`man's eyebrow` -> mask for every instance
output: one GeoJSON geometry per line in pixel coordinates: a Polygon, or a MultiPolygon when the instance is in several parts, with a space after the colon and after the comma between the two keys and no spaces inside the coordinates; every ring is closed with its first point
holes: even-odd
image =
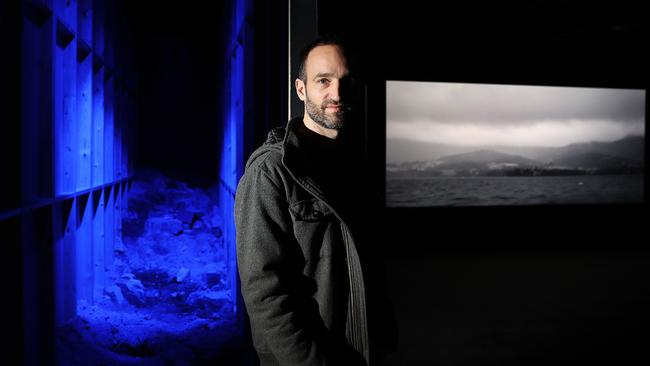
{"type": "Polygon", "coordinates": [[[321,72],[321,73],[316,74],[313,79],[315,79],[321,77],[330,77],[334,75],[334,73],[328,72],[324,72],[326,73],[321,72]]]}

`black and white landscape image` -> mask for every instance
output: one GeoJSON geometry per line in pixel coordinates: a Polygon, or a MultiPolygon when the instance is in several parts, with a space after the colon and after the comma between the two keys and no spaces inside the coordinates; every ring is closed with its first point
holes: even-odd
{"type": "Polygon", "coordinates": [[[637,203],[644,201],[645,143],[645,90],[537,86],[388,81],[386,87],[387,98],[386,153],[386,204],[390,207],[466,206],[637,203]]]}

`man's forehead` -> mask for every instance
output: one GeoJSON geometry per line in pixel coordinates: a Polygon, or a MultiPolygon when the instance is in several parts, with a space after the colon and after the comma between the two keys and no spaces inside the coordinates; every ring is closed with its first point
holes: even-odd
{"type": "Polygon", "coordinates": [[[348,73],[347,61],[341,48],[336,45],[321,45],[312,49],[307,58],[306,63],[307,74],[325,74],[348,73]]]}

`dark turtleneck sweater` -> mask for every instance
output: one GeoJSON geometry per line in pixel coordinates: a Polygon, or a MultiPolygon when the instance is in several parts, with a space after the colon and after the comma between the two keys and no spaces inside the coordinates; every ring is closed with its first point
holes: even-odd
{"type": "Polygon", "coordinates": [[[359,183],[356,172],[354,168],[354,163],[358,157],[352,156],[350,149],[346,145],[345,140],[341,138],[333,139],[321,135],[309,129],[303,123],[297,126],[296,132],[303,148],[309,159],[313,164],[310,168],[310,172],[318,183],[322,185],[327,197],[331,197],[333,206],[334,205],[341,215],[346,216],[350,208],[350,201],[347,199],[352,195],[353,186],[359,183]]]}
{"type": "Polygon", "coordinates": [[[382,264],[377,264],[375,256],[380,255],[373,246],[378,238],[372,236],[377,234],[376,212],[369,203],[371,198],[368,194],[368,183],[362,170],[361,158],[351,144],[356,143],[342,133],[337,139],[330,139],[311,130],[302,123],[297,126],[296,131],[302,149],[312,163],[309,171],[317,182],[321,185],[330,202],[344,219],[355,235],[357,248],[364,268],[364,277],[366,281],[366,296],[376,296],[375,301],[366,304],[369,314],[372,318],[371,322],[382,322],[381,330],[373,330],[378,333],[386,330],[386,334],[374,335],[370,337],[381,337],[377,341],[381,344],[386,343],[392,350],[397,343],[397,326],[386,293],[385,274],[382,264]]]}

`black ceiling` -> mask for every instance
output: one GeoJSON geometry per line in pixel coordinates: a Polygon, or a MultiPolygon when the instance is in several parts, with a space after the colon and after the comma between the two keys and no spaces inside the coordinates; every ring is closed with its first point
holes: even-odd
{"type": "Polygon", "coordinates": [[[644,85],[646,57],[644,53],[645,37],[645,14],[640,3],[626,0],[616,1],[485,1],[402,1],[386,3],[329,0],[319,2],[319,25],[321,33],[338,32],[346,33],[359,41],[367,62],[366,66],[382,78],[440,79],[444,78],[497,79],[511,74],[514,82],[520,78],[552,83],[644,85]]]}
{"type": "MultiPolygon", "coordinates": [[[[531,82],[554,84],[577,84],[645,87],[647,57],[643,49],[646,43],[646,13],[639,1],[624,0],[592,1],[583,0],[565,1],[534,0],[470,1],[381,1],[319,0],[318,5],[318,24],[320,33],[347,33],[358,41],[366,62],[364,68],[370,76],[379,79],[417,79],[531,82]]],[[[225,31],[220,27],[226,8],[221,1],[205,1],[185,3],[168,0],[125,1],[127,12],[139,33],[170,34],[211,42],[217,32],[225,31]]]]}

